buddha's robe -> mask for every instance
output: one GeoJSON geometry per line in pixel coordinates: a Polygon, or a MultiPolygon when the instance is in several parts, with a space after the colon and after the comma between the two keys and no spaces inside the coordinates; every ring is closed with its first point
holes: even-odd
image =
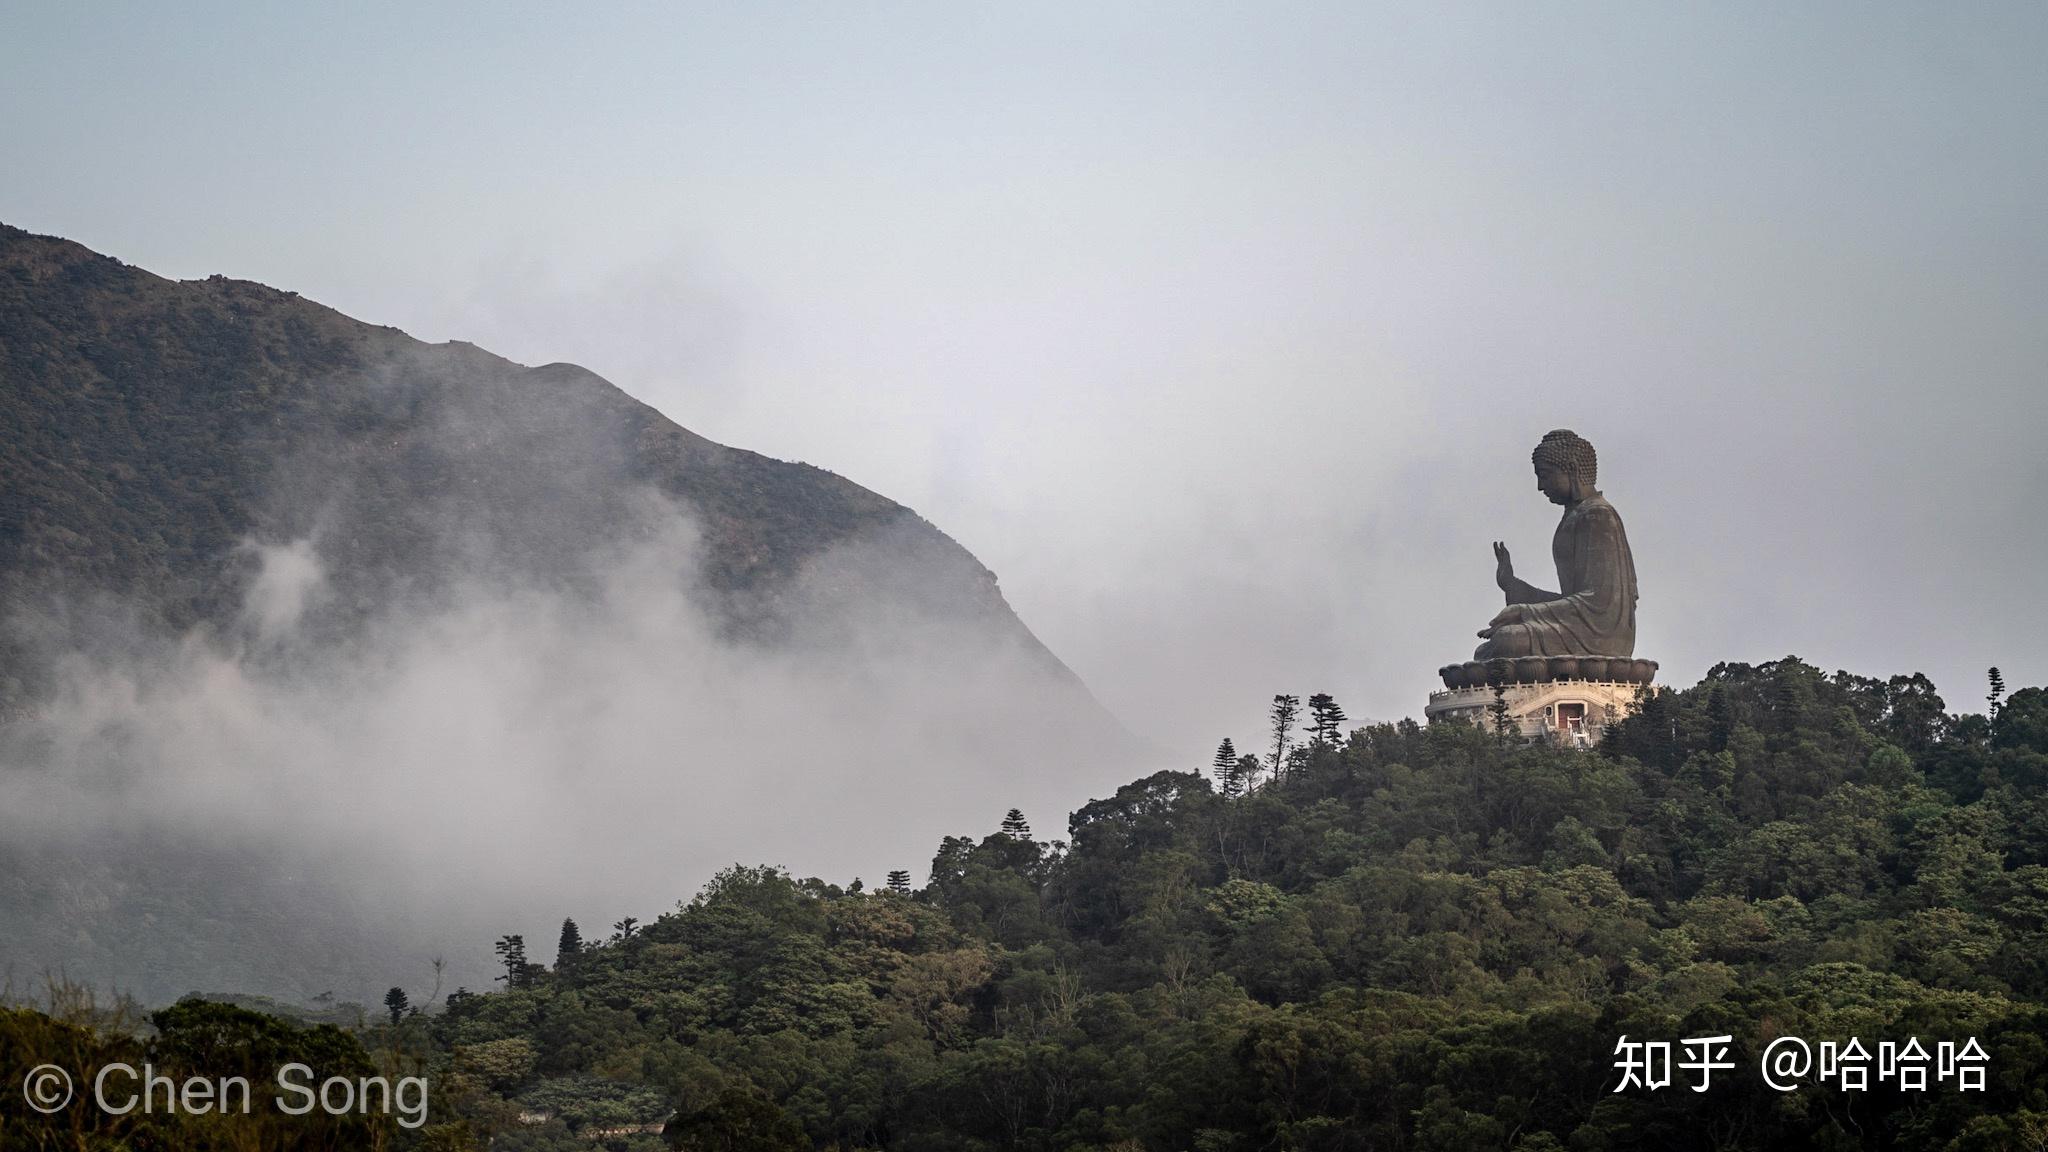
{"type": "Polygon", "coordinates": [[[1514,578],[1506,602],[1525,605],[1523,622],[1498,626],[1474,654],[1479,661],[1498,657],[1587,655],[1633,657],[1638,582],[1621,518],[1605,497],[1595,494],[1567,508],[1555,532],[1552,549],[1562,591],[1548,591],[1514,578]]]}

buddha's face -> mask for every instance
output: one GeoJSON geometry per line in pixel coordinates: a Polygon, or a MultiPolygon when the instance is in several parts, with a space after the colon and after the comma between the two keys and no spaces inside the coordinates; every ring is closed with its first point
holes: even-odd
{"type": "Polygon", "coordinates": [[[1570,504],[1573,494],[1573,485],[1571,479],[1563,469],[1550,466],[1543,466],[1536,469],[1537,488],[1552,502],[1561,505],[1570,504]]]}

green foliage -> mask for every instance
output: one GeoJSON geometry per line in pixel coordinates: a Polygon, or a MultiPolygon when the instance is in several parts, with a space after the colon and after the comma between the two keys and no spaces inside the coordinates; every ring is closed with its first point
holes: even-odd
{"type": "Polygon", "coordinates": [[[1325,727],[1268,786],[1231,798],[1234,747],[1215,757],[1217,777],[1161,771],[1078,810],[1066,844],[1035,841],[1014,812],[993,835],[945,839],[921,893],[853,893],[765,869],[729,868],[679,911],[579,959],[576,986],[543,980],[525,1035],[561,1054],[563,1075],[609,1074],[665,1087],[678,1108],[670,1139],[789,1121],[813,1148],[1686,1148],[2003,1146],[2048,1108],[2048,1049],[2040,1042],[2048,968],[2048,807],[2041,798],[2048,706],[2035,688],[2011,694],[1998,727],[1946,713],[1925,678],[1830,676],[1790,659],[1756,667],[1722,665],[1695,689],[1651,694],[1596,754],[1524,745],[1475,728],[1378,725],[1333,739],[1325,727]],[[1982,1038],[1996,1072],[1985,1095],[1764,1091],[1753,1074],[1762,1042],[1785,1031],[1821,1038],[1982,1038]],[[1622,1035],[1732,1034],[1741,1071],[1710,1093],[1613,1094],[1612,1045],[1622,1035]],[[550,1041],[570,1018],[614,1040],[577,1048],[550,1041]],[[589,1023],[592,1000],[621,1014],[589,1023]]]}
{"type": "Polygon", "coordinates": [[[557,969],[572,965],[576,957],[582,950],[583,942],[579,928],[573,918],[565,918],[558,937],[557,956],[557,969]]]}
{"type": "Polygon", "coordinates": [[[523,936],[515,934],[500,938],[495,947],[500,963],[505,969],[504,974],[496,978],[505,982],[509,989],[522,989],[532,987],[538,979],[542,968],[527,961],[523,936]]]}
{"type": "Polygon", "coordinates": [[[784,1115],[770,1100],[737,1087],[727,1087],[707,1106],[676,1116],[664,1129],[664,1139],[670,1147],[688,1152],[806,1152],[811,1146],[801,1127],[784,1115]]]}
{"type": "Polygon", "coordinates": [[[1310,728],[1312,743],[1325,748],[1334,748],[1343,738],[1343,726],[1349,717],[1330,694],[1320,693],[1309,696],[1308,702],[1311,718],[1310,728]]]}
{"type": "MultiPolygon", "coordinates": [[[[1019,816],[988,836],[944,839],[923,890],[850,891],[769,868],[729,867],[673,912],[582,947],[553,972],[527,964],[525,986],[454,996],[432,1022],[438,1120],[512,1149],[646,1146],[659,1116],[672,1147],[896,1149],[1517,1149],[2016,1148],[2040,1137],[2048,1087],[2048,693],[2022,688],[2003,699],[1999,724],[1945,713],[1925,678],[1831,676],[1792,660],[1717,667],[1700,686],[1654,694],[1594,752],[1525,745],[1473,726],[1378,725],[1310,743],[1287,774],[1233,799],[1195,772],[1158,771],[1074,812],[1065,843],[1034,840],[1019,816]],[[1786,1033],[1818,1040],[1979,1040],[1991,1058],[1985,1093],[1765,1089],[1756,1071],[1764,1042],[1786,1033]],[[1736,1065],[1709,1092],[1613,1093],[1616,1038],[1731,1034],[1736,1065]]],[[[38,1043],[117,1043],[57,1031],[38,1043]]]]}
{"type": "Polygon", "coordinates": [[[1215,787],[1226,798],[1233,799],[1243,793],[1247,782],[1241,771],[1239,755],[1230,739],[1226,737],[1219,745],[1212,762],[1211,769],[1215,787]]]}
{"type": "MultiPolygon", "coordinates": [[[[76,1010],[53,993],[49,1011],[0,1007],[0,1068],[11,1091],[0,1113],[0,1149],[129,1149],[140,1152],[229,1152],[233,1150],[346,1149],[391,1147],[402,1130],[379,1111],[332,1116],[317,1108],[303,1117],[288,1116],[269,1105],[279,1069],[294,1062],[308,1066],[312,1074],[296,1082],[317,1084],[335,1075],[356,1080],[379,1071],[358,1037],[327,1023],[303,1028],[280,1018],[223,1003],[189,1000],[151,1014],[147,1039],[120,1015],[76,1010]],[[180,1085],[197,1077],[218,1085],[227,1078],[240,1078],[246,1086],[219,1090],[227,1108],[209,1102],[209,1110],[167,1110],[164,1096],[122,1114],[103,1112],[78,1095],[70,1106],[47,1118],[23,1113],[15,1096],[29,1068],[51,1063],[69,1072],[83,1094],[109,1064],[144,1069],[180,1085]]],[[[140,1082],[117,1069],[110,1075],[111,1092],[141,1091],[140,1082]]]]}
{"type": "Polygon", "coordinates": [[[1289,763],[1288,755],[1292,742],[1292,734],[1300,703],[1299,697],[1280,693],[1273,698],[1269,718],[1273,747],[1268,767],[1276,779],[1285,771],[1289,763]]]}

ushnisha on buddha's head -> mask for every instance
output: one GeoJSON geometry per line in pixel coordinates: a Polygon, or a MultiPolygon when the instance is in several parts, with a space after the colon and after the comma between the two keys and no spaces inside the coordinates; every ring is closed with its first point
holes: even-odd
{"type": "Polygon", "coordinates": [[[1555,504],[1569,506],[1597,493],[1595,485],[1597,470],[1596,454],[1592,444],[1569,429],[1558,429],[1547,433],[1532,454],[1538,489],[1555,504]]]}

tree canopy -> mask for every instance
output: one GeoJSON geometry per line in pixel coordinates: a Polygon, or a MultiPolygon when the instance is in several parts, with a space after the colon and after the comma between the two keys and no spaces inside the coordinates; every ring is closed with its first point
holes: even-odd
{"type": "Polygon", "coordinates": [[[1143,777],[1073,812],[1063,840],[1040,840],[996,810],[988,834],[944,839],[924,883],[858,891],[764,867],[732,866],[669,914],[588,943],[554,970],[510,957],[505,986],[396,1023],[431,1051],[439,1119],[507,1149],[676,1147],[894,1149],[1513,1149],[2018,1148],[2039,1146],[2048,1116],[2048,692],[2024,687],[2001,698],[1998,717],[1951,713],[1925,677],[1832,675],[1792,659],[1715,667],[1698,686],[1648,695],[1594,752],[1522,743],[1483,726],[1380,724],[1309,741],[1287,771],[1229,797],[1196,764],[1143,777]],[[1758,1072],[1764,1044],[1782,1035],[1864,1044],[1977,1040],[1987,1057],[1983,1092],[1806,1082],[1779,1093],[1758,1072]],[[1618,1091],[1617,1042],[1728,1035],[1731,1062],[1709,1090],[1618,1091]]]}

